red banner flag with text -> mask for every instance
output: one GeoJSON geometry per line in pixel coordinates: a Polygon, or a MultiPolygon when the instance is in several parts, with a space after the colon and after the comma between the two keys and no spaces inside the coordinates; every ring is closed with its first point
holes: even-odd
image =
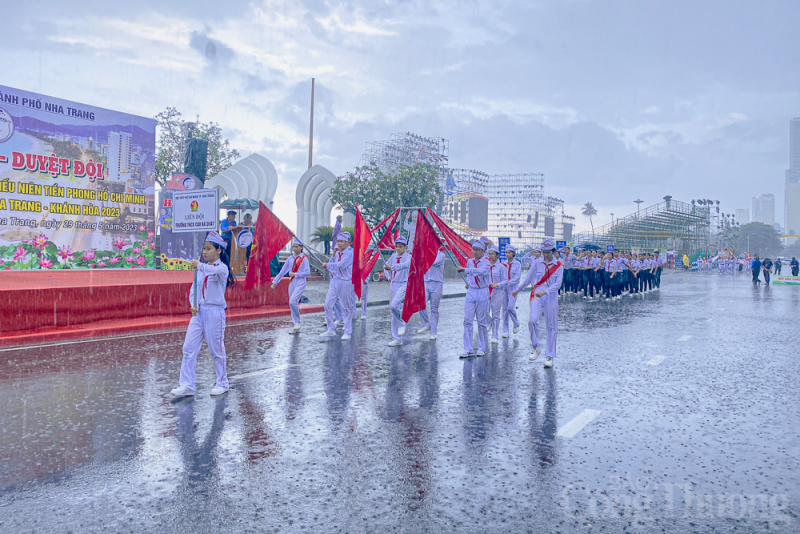
{"type": "Polygon", "coordinates": [[[246,275],[244,289],[247,290],[271,280],[269,264],[271,259],[281,250],[294,235],[292,231],[282,223],[280,219],[261,202],[259,202],[259,209],[251,252],[246,275]]]}
{"type": "Polygon", "coordinates": [[[456,259],[462,267],[466,267],[468,259],[472,258],[472,248],[471,244],[460,236],[438,217],[434,211],[429,207],[427,211],[433,220],[456,259]]]}
{"type": "Polygon", "coordinates": [[[412,256],[402,314],[403,321],[407,323],[413,314],[426,308],[426,298],[424,276],[435,260],[441,243],[433,228],[421,210],[419,210],[414,237],[412,256]]]}
{"type": "Polygon", "coordinates": [[[367,253],[367,249],[371,239],[371,232],[361,213],[360,209],[356,205],[356,214],[354,227],[352,275],[351,280],[358,299],[361,299],[362,284],[364,280],[369,273],[367,267],[369,260],[367,253]]]}

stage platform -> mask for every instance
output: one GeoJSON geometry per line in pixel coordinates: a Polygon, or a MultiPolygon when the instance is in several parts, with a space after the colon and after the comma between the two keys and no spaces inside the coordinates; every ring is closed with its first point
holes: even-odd
{"type": "MultiPolygon", "coordinates": [[[[89,337],[98,337],[150,330],[185,328],[190,318],[189,292],[193,278],[193,272],[150,270],[117,270],[13,271],[0,272],[0,346],[11,346],[89,337]]],[[[284,279],[273,292],[267,284],[248,291],[243,290],[244,279],[240,278],[236,285],[226,291],[228,323],[289,315],[288,300],[289,279],[284,279]]],[[[322,311],[322,306],[301,306],[301,314],[322,311]]]]}

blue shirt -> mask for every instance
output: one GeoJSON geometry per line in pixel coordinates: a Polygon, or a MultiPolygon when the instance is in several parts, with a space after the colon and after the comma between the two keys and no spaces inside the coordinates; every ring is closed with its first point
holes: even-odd
{"type": "Polygon", "coordinates": [[[221,237],[231,239],[232,237],[232,233],[229,229],[237,226],[235,221],[230,222],[227,218],[221,222],[220,226],[221,232],[221,237]]]}

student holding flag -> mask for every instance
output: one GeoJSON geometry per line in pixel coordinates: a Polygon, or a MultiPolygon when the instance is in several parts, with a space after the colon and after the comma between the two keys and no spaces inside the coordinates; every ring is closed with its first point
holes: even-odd
{"type": "Polygon", "coordinates": [[[426,308],[419,312],[422,328],[417,331],[418,334],[431,333],[430,340],[436,340],[438,331],[439,311],[439,306],[443,293],[444,271],[445,259],[444,246],[440,246],[433,263],[424,276],[424,280],[426,296],[426,302],[430,301],[430,315],[426,308]]]}
{"type": "Polygon", "coordinates": [[[460,354],[460,358],[467,358],[473,355],[473,321],[477,319],[478,325],[478,345],[477,356],[485,356],[487,340],[487,319],[489,304],[489,271],[490,265],[484,256],[484,244],[480,241],[475,241],[472,245],[473,259],[467,261],[467,267],[458,266],[456,270],[465,274],[467,291],[465,304],[463,344],[464,351],[460,354]]]}
{"type": "Polygon", "coordinates": [[[301,329],[301,320],[299,310],[299,303],[306,288],[307,278],[310,274],[310,265],[308,259],[303,253],[303,243],[294,237],[292,245],[292,249],[293,255],[288,258],[279,272],[272,281],[271,289],[274,290],[280,281],[287,273],[291,279],[289,287],[289,304],[293,326],[288,333],[293,334],[299,333],[301,329]]]}
{"type": "Polygon", "coordinates": [[[546,354],[545,367],[552,368],[556,352],[558,321],[558,293],[563,277],[563,264],[554,258],[555,246],[554,240],[550,238],[545,238],[542,243],[543,260],[533,264],[525,279],[516,289],[513,293],[514,296],[534,281],[531,293],[529,327],[530,335],[533,348],[528,361],[535,361],[541,352],[538,334],[538,327],[540,316],[544,311],[547,331],[545,354],[546,354]]]}
{"type": "Polygon", "coordinates": [[[335,308],[337,304],[341,307],[344,323],[344,333],[341,340],[351,340],[353,316],[354,313],[351,294],[353,290],[352,280],[353,252],[349,245],[349,237],[341,233],[337,237],[336,244],[337,248],[333,253],[327,263],[323,263],[322,267],[328,270],[331,277],[329,289],[327,293],[324,305],[327,330],[320,336],[327,339],[334,338],[336,334],[336,324],[334,320],[335,308]]]}
{"type": "Polygon", "coordinates": [[[402,345],[402,337],[405,332],[406,324],[402,319],[403,306],[406,294],[407,284],[411,262],[411,254],[407,253],[407,239],[401,235],[395,239],[395,252],[384,266],[387,278],[391,281],[390,290],[390,301],[392,340],[388,345],[393,347],[402,345]]]}

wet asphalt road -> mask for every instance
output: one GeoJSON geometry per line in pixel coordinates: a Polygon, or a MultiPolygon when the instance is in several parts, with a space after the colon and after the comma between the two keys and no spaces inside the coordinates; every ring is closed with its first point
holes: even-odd
{"type": "MultiPolygon", "coordinates": [[[[173,333],[0,352],[0,532],[800,532],[800,430],[797,385],[800,287],[753,288],[745,277],[677,273],[665,276],[661,292],[617,302],[584,302],[574,298],[561,303],[558,357],[553,371],[526,360],[530,349],[526,329],[490,349],[486,357],[459,361],[463,299],[443,300],[439,340],[409,334],[402,349],[390,348],[388,308],[371,308],[369,320],[357,322],[352,342],[320,342],[321,316],[306,316],[306,330],[298,337],[287,335],[287,320],[228,327],[226,338],[233,389],[218,402],[209,396],[214,370],[205,348],[198,366],[198,397],[175,403],[167,395],[177,380],[183,334],[173,333]]],[[[527,322],[527,295],[520,298],[520,318],[527,322]]],[[[408,332],[419,327],[414,317],[408,332]]]]}

